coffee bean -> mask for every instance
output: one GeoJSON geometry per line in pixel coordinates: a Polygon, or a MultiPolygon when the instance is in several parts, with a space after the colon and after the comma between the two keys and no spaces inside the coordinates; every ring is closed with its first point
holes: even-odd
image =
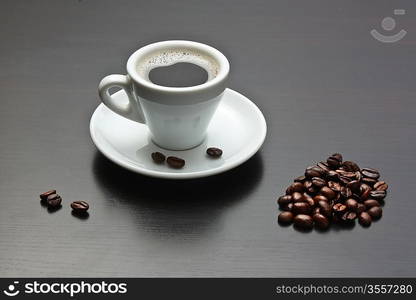
{"type": "Polygon", "coordinates": [[[221,149],[213,147],[211,147],[207,149],[206,152],[209,156],[216,158],[218,158],[222,156],[223,152],[221,149]]]}
{"type": "Polygon", "coordinates": [[[318,207],[316,207],[312,209],[312,215],[319,214],[320,214],[320,208],[318,207]]]}
{"type": "Polygon", "coordinates": [[[354,180],[350,182],[345,186],[348,188],[354,193],[360,193],[360,190],[361,184],[358,180],[354,180]]]}
{"type": "Polygon", "coordinates": [[[346,208],[352,211],[356,211],[358,204],[358,202],[354,199],[350,198],[345,201],[345,205],[348,207],[346,208]]]}
{"type": "Polygon", "coordinates": [[[330,224],[328,219],[323,215],[318,213],[317,213],[313,215],[313,220],[316,227],[320,229],[326,229],[328,228],[330,224]]]}
{"type": "Polygon", "coordinates": [[[360,167],[354,162],[350,161],[345,161],[342,163],[343,169],[347,171],[352,172],[360,171],[360,167]]]}
{"type": "Polygon", "coordinates": [[[303,194],[302,194],[298,192],[294,192],[292,195],[292,201],[295,202],[302,202],[304,201],[304,197],[303,194]]]}
{"type": "Polygon", "coordinates": [[[333,190],[335,192],[340,192],[341,188],[341,187],[340,183],[332,181],[328,181],[328,184],[327,184],[329,188],[333,190]]]}
{"type": "Polygon", "coordinates": [[[370,192],[370,197],[374,199],[379,200],[379,201],[384,199],[386,196],[386,191],[384,190],[374,190],[370,192]]]}
{"type": "Polygon", "coordinates": [[[339,174],[335,171],[332,170],[328,172],[327,175],[328,180],[335,181],[339,181],[339,174]]]}
{"type": "Polygon", "coordinates": [[[46,202],[47,202],[48,207],[55,208],[59,207],[61,205],[62,199],[58,194],[50,194],[47,198],[46,202]]]}
{"type": "Polygon", "coordinates": [[[283,206],[288,204],[292,202],[292,196],[290,195],[285,195],[280,197],[279,197],[277,201],[280,206],[283,206]]]}
{"type": "Polygon", "coordinates": [[[328,198],[322,195],[315,195],[313,199],[315,203],[319,203],[317,202],[322,201],[328,202],[328,198]]]}
{"type": "Polygon", "coordinates": [[[382,208],[379,206],[374,206],[367,210],[367,212],[372,218],[373,219],[379,219],[382,215],[382,208]]]}
{"type": "Polygon", "coordinates": [[[358,215],[354,212],[352,211],[348,211],[346,212],[342,215],[341,219],[344,221],[350,222],[355,220],[357,216],[358,215]]]}
{"type": "Polygon", "coordinates": [[[294,179],[294,182],[299,182],[303,183],[306,179],[306,176],[302,175],[303,176],[300,176],[294,179]]]}
{"type": "Polygon", "coordinates": [[[330,168],[335,169],[341,166],[342,160],[342,155],[341,157],[338,155],[335,154],[327,158],[327,164],[328,164],[330,168]]]}
{"type": "Polygon", "coordinates": [[[371,225],[372,221],[372,219],[370,215],[366,212],[361,212],[358,219],[360,224],[363,226],[367,227],[371,225]]]}
{"type": "Polygon", "coordinates": [[[350,189],[347,187],[342,187],[340,192],[341,196],[345,198],[346,199],[350,198],[352,196],[352,192],[351,189],[350,189]]]}
{"type": "Polygon", "coordinates": [[[165,160],[165,155],[160,152],[153,152],[151,155],[152,158],[154,162],[158,164],[162,164],[165,160]]]}
{"type": "Polygon", "coordinates": [[[340,213],[344,213],[345,212],[347,208],[346,205],[345,205],[341,203],[334,204],[332,208],[334,212],[340,214],[340,213]]]}
{"type": "Polygon", "coordinates": [[[294,219],[294,225],[299,228],[304,229],[311,229],[313,226],[313,220],[311,216],[303,214],[298,214],[294,219]]]}
{"type": "Polygon", "coordinates": [[[318,177],[323,177],[325,175],[325,171],[319,167],[317,166],[310,166],[312,167],[308,167],[305,171],[305,176],[309,178],[318,177]]]}
{"type": "Polygon", "coordinates": [[[380,206],[380,204],[377,200],[371,199],[367,199],[369,200],[366,200],[362,203],[365,205],[366,209],[370,209],[372,207],[376,206],[380,206]]]}
{"type": "Polygon", "coordinates": [[[167,162],[170,167],[177,169],[183,168],[185,164],[185,160],[182,159],[177,157],[171,156],[170,155],[167,159],[167,162]]]}
{"type": "Polygon", "coordinates": [[[357,206],[356,210],[357,214],[359,214],[365,211],[366,209],[365,205],[361,203],[358,203],[357,206]]]}
{"type": "Polygon", "coordinates": [[[341,169],[337,169],[336,172],[341,176],[339,177],[344,177],[349,180],[350,180],[350,181],[355,179],[356,177],[356,176],[355,172],[349,172],[341,169]]]}
{"type": "Polygon", "coordinates": [[[320,188],[324,186],[326,186],[326,181],[323,179],[319,177],[313,177],[311,181],[312,181],[312,183],[315,187],[320,188]]]}
{"type": "Polygon", "coordinates": [[[326,172],[328,172],[332,170],[330,169],[328,164],[325,162],[320,162],[316,165],[325,171],[326,172]]]}
{"type": "Polygon", "coordinates": [[[284,211],[292,211],[293,205],[293,203],[288,203],[288,204],[280,206],[280,208],[284,211]]]}
{"type": "Polygon", "coordinates": [[[48,196],[54,194],[56,194],[56,190],[50,190],[46,192],[45,192],[41,194],[40,193],[40,198],[42,201],[46,201],[48,196]]]}
{"type": "Polygon", "coordinates": [[[376,169],[368,168],[363,168],[361,171],[362,175],[365,177],[377,180],[380,176],[380,174],[376,169]]]}
{"type": "Polygon", "coordinates": [[[341,177],[340,175],[339,180],[342,185],[347,185],[351,180],[352,182],[352,179],[348,177],[342,176],[341,177]]]}
{"type": "Polygon", "coordinates": [[[372,190],[372,188],[368,185],[364,183],[362,183],[360,188],[361,192],[361,199],[364,200],[368,199],[368,197],[369,197],[372,190]]]}
{"type": "Polygon", "coordinates": [[[373,188],[376,190],[381,191],[386,191],[388,188],[388,186],[386,182],[384,181],[378,181],[378,182],[374,184],[373,188]]]}
{"type": "Polygon", "coordinates": [[[319,192],[319,189],[317,187],[313,186],[311,188],[310,186],[307,190],[306,188],[306,192],[310,194],[310,195],[314,195],[319,192]]]}
{"type": "Polygon", "coordinates": [[[375,179],[370,178],[366,177],[362,177],[361,182],[366,184],[370,186],[373,186],[376,182],[377,184],[377,180],[375,179]]]}
{"type": "Polygon", "coordinates": [[[297,203],[293,203],[292,212],[295,214],[310,214],[311,212],[311,207],[308,203],[304,202],[295,202],[297,203]]]}
{"type": "Polygon", "coordinates": [[[319,200],[318,205],[320,209],[321,214],[322,214],[327,217],[330,217],[332,213],[332,208],[330,204],[327,203],[329,202],[324,201],[320,201],[319,200]]]}
{"type": "Polygon", "coordinates": [[[295,182],[289,186],[286,191],[286,194],[293,194],[294,192],[298,192],[302,193],[304,190],[304,185],[302,183],[298,182],[295,182]]]}
{"type": "Polygon", "coordinates": [[[326,186],[325,186],[321,188],[320,193],[324,196],[329,200],[331,200],[335,198],[336,194],[333,190],[326,186]]]}
{"type": "Polygon", "coordinates": [[[82,213],[86,212],[89,208],[89,204],[87,202],[83,201],[75,201],[70,204],[71,207],[75,212],[82,213]]]}
{"type": "Polygon", "coordinates": [[[335,153],[330,156],[333,157],[337,159],[341,164],[343,160],[343,158],[342,154],[338,153],[335,153]]]}
{"type": "Polygon", "coordinates": [[[356,180],[360,182],[362,178],[362,175],[360,171],[356,171],[355,173],[356,175],[355,176],[356,180]]]}
{"type": "Polygon", "coordinates": [[[302,184],[304,184],[304,188],[307,189],[313,186],[313,185],[312,181],[308,180],[307,180],[302,184]]]}
{"type": "Polygon", "coordinates": [[[307,193],[303,193],[304,202],[308,203],[312,208],[315,204],[314,199],[307,193]]]}
{"type": "Polygon", "coordinates": [[[281,213],[278,215],[278,222],[282,224],[291,224],[293,220],[294,216],[293,213],[289,212],[290,211],[286,211],[281,213]]]}

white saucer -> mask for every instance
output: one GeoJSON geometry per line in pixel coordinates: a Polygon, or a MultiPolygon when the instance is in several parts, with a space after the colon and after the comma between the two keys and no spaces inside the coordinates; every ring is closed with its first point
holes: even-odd
{"type": "MultiPolygon", "coordinates": [[[[90,133],[94,143],[102,154],[112,161],[121,166],[138,173],[149,176],[172,179],[185,179],[203,177],[221,173],[237,166],[246,161],[256,153],[263,143],[265,138],[267,129],[265,120],[263,115],[256,105],[244,96],[227,88],[216,112],[208,128],[206,140],[199,146],[186,151],[172,151],[161,148],[153,143],[150,138],[147,126],[124,118],[111,111],[104,104],[100,104],[92,115],[90,122],[90,133]],[[185,159],[186,165],[181,169],[172,169],[165,164],[161,165],[155,164],[151,158],[151,153],[158,151],[168,156],[175,156],[185,159]],[[218,159],[209,158],[206,154],[207,147],[217,147],[223,149],[223,156],[218,159]]],[[[112,96],[126,98],[126,93],[122,90],[112,96]]]]}

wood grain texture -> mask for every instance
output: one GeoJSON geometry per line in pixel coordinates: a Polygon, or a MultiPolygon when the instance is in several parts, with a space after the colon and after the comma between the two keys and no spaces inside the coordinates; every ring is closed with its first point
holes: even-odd
{"type": "Polygon", "coordinates": [[[416,202],[413,198],[416,143],[415,92],[416,48],[416,26],[411,15],[416,9],[415,1],[396,1],[394,7],[387,1],[223,1],[45,1],[9,1],[3,1],[0,13],[0,237],[0,276],[312,276],[416,276],[416,266],[414,258],[416,220],[415,216],[416,202]],[[149,43],[166,39],[190,39],[210,44],[224,52],[230,60],[232,68],[230,87],[248,96],[263,110],[268,123],[268,136],[261,152],[241,167],[216,177],[180,182],[152,179],[131,173],[114,165],[97,152],[89,137],[89,118],[98,104],[97,87],[100,78],[111,73],[124,73],[126,60],[132,51],[149,43]],[[383,218],[366,230],[358,226],[348,230],[334,230],[304,234],[276,224],[277,212],[276,199],[293,178],[302,174],[305,167],[336,151],[364,166],[379,168],[390,187],[383,218]],[[397,44],[381,44],[368,34],[373,27],[379,29],[382,18],[392,16],[394,8],[405,8],[409,14],[397,18],[397,29],[404,28],[409,34],[397,44]],[[52,214],[39,204],[38,194],[54,187],[63,196],[64,207],[52,214]],[[70,214],[69,202],[86,199],[91,205],[89,219],[79,219],[70,214]]]}

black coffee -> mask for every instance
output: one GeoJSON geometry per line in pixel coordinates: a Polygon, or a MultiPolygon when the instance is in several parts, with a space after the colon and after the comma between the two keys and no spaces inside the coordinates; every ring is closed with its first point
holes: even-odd
{"type": "Polygon", "coordinates": [[[187,87],[199,85],[207,82],[208,78],[208,72],[203,68],[197,65],[192,63],[181,62],[168,66],[163,66],[157,67],[153,69],[149,72],[149,80],[153,83],[161,86],[172,87],[187,87]]]}

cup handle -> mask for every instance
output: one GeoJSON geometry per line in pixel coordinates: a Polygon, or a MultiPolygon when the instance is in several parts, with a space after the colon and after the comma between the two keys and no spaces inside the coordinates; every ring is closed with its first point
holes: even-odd
{"type": "Polygon", "coordinates": [[[109,108],[116,113],[124,117],[137,122],[145,124],[145,120],[142,109],[139,103],[135,99],[132,93],[132,89],[131,80],[129,76],[117,74],[113,74],[105,77],[100,82],[98,87],[99,95],[103,103],[109,108]],[[128,102],[124,103],[109,93],[109,89],[113,87],[118,87],[124,90],[128,98],[128,102]]]}

